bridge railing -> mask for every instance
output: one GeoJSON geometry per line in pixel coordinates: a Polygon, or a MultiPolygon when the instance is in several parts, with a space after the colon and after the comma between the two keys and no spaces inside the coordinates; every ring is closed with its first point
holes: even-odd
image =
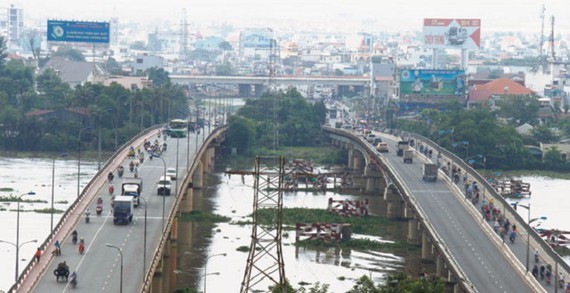
{"type": "MultiPolygon", "coordinates": [[[[43,248],[44,255],[50,247],[55,238],[59,233],[67,222],[68,220],[73,222],[73,226],[82,216],[75,213],[83,199],[85,194],[87,194],[92,191],[94,187],[94,183],[103,177],[106,178],[109,166],[113,165],[118,161],[122,162],[126,151],[132,144],[142,137],[147,135],[152,131],[159,129],[162,125],[158,125],[146,129],[121,146],[119,148],[104,164],[96,174],[83,189],[79,196],[75,200],[68,208],[55,226],[53,230],[39,247],[43,248]]],[[[36,263],[36,258],[32,258],[19,276],[16,282],[9,290],[9,292],[15,292],[28,276],[36,263]]],[[[42,274],[37,274],[36,279],[32,281],[35,284],[42,274]]]]}
{"type": "Polygon", "coordinates": [[[229,128],[225,125],[214,129],[208,136],[201,145],[199,151],[197,151],[190,168],[187,172],[182,180],[182,185],[184,188],[179,188],[173,208],[169,211],[168,220],[160,240],[158,247],[155,249],[154,256],[149,266],[149,270],[145,277],[142,285],[141,292],[151,292],[152,284],[152,279],[162,259],[165,246],[170,237],[172,227],[174,218],[178,215],[176,206],[179,206],[182,199],[182,193],[186,191],[186,187],[191,181],[191,177],[195,171],[200,161],[196,158],[201,158],[211,142],[222,134],[229,128]]]}
{"type": "Polygon", "coordinates": [[[468,164],[451,152],[443,148],[431,140],[423,136],[412,133],[405,133],[405,136],[421,141],[425,144],[429,145],[432,149],[452,160],[454,164],[468,172],[469,176],[478,182],[478,187],[484,191],[483,196],[491,196],[494,200],[495,206],[499,205],[501,206],[503,215],[510,217],[512,223],[516,223],[518,227],[524,229],[535,243],[540,246],[541,250],[546,253],[551,260],[560,266],[564,271],[563,273],[567,280],[570,276],[570,267],[559,254],[555,252],[552,248],[516,211],[489,183],[487,180],[468,164]]]}
{"type": "Polygon", "coordinates": [[[395,180],[391,183],[397,186],[402,193],[402,197],[409,203],[416,216],[425,228],[437,250],[443,257],[446,262],[448,269],[449,267],[457,280],[459,285],[464,292],[476,292],[475,288],[465,273],[458,264],[456,260],[426,216],[424,211],[413,196],[407,185],[403,184],[404,181],[386,160],[378,155],[374,149],[360,137],[352,133],[338,129],[327,127],[323,127],[324,130],[342,136],[351,138],[353,141],[358,142],[361,148],[366,150],[367,154],[371,160],[380,165],[388,172],[390,178],[395,180]]]}

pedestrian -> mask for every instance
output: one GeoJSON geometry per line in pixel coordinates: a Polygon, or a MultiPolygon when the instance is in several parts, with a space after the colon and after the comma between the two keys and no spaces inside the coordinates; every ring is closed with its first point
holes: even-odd
{"type": "Polygon", "coordinates": [[[41,253],[41,249],[42,248],[38,247],[36,252],[35,254],[36,262],[39,262],[40,261],[41,253]]]}
{"type": "Polygon", "coordinates": [[[56,256],[60,256],[61,254],[61,245],[59,241],[60,240],[56,240],[55,245],[54,243],[55,249],[55,254],[56,256]]]}

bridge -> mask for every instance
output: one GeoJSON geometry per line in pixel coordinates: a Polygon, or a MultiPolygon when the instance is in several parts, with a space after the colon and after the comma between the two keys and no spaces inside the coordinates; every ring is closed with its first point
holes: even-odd
{"type": "MultiPolygon", "coordinates": [[[[258,96],[264,93],[269,85],[269,77],[265,76],[209,76],[187,75],[169,75],[172,82],[176,84],[184,85],[217,84],[234,85],[238,86],[240,97],[247,97],[252,95],[252,86],[254,95],[258,96]]],[[[366,77],[331,77],[325,76],[321,77],[315,76],[277,76],[271,78],[271,82],[276,85],[292,86],[301,85],[314,85],[337,86],[337,93],[341,94],[345,92],[349,87],[353,87],[357,92],[361,92],[370,87],[370,78],[366,77]]]]}
{"type": "Polygon", "coordinates": [[[413,139],[415,143],[415,157],[412,164],[404,164],[401,157],[396,156],[397,141],[401,138],[377,132],[390,146],[389,153],[378,154],[375,148],[359,136],[351,132],[325,126],[324,131],[330,136],[333,145],[348,149],[349,167],[368,179],[360,182],[354,181],[365,191],[382,195],[387,203],[387,217],[408,220],[408,243],[421,246],[422,260],[435,263],[437,275],[447,280],[449,284],[454,284],[456,290],[471,292],[556,292],[556,286],[549,286],[534,279],[528,270],[530,259],[534,259],[534,250],[538,249],[542,258],[542,263],[551,264],[553,268],[553,285],[556,274],[561,273],[568,279],[570,268],[564,261],[513,209],[478,173],[456,156],[424,137],[406,133],[406,139],[413,139]],[[492,197],[495,205],[511,223],[516,224],[519,236],[514,244],[503,241],[478,210],[479,205],[474,206],[462,192],[463,182],[461,188],[450,180],[452,174],[446,174],[439,170],[438,182],[429,183],[422,180],[421,165],[425,162],[432,162],[442,166],[458,167],[468,173],[467,181],[477,181],[483,198],[489,202],[492,197]],[[433,159],[421,154],[417,149],[420,143],[431,149],[434,155],[433,159]]]}
{"type": "MultiPolygon", "coordinates": [[[[133,223],[125,226],[113,225],[105,174],[125,164],[128,147],[141,145],[144,139],[154,141],[157,128],[149,129],[124,145],[106,164],[85,188],[81,195],[61,219],[53,233],[42,245],[47,252],[40,262],[30,261],[11,291],[26,292],[66,292],[69,284],[56,282],[53,273],[58,263],[65,260],[72,271],[77,271],[81,279],[77,289],[116,292],[172,292],[175,288],[175,272],[178,257],[177,240],[190,237],[186,224],[178,221],[179,212],[190,212],[193,191],[203,186],[203,174],[212,170],[216,148],[223,139],[226,128],[222,126],[206,136],[192,133],[186,138],[168,138],[169,149],[161,157],[146,161],[141,165],[139,173],[144,182],[143,197],[140,207],[136,209],[133,223]],[[172,196],[157,196],[156,183],[167,167],[174,167],[179,171],[172,196]],[[82,216],[85,209],[95,210],[95,199],[101,195],[106,203],[104,215],[92,217],[91,223],[85,224],[82,216]],[[71,244],[70,234],[75,228],[86,241],[86,252],[80,256],[75,245],[71,244]],[[49,256],[55,240],[61,240],[63,255],[58,257],[49,256]]],[[[383,197],[387,202],[387,215],[392,218],[400,218],[408,221],[408,243],[421,246],[422,259],[436,264],[437,274],[458,292],[553,292],[555,286],[544,288],[525,269],[526,235],[533,251],[539,249],[544,262],[551,264],[568,279],[568,266],[485,181],[480,175],[450,153],[423,137],[408,135],[435,151],[438,162],[444,165],[448,162],[468,171],[469,179],[478,181],[485,197],[494,198],[496,204],[511,221],[519,227],[520,235],[514,244],[504,243],[492,230],[475,207],[465,200],[459,187],[454,185],[440,169],[440,181],[433,183],[422,182],[419,172],[421,162],[431,160],[417,153],[413,164],[403,164],[400,157],[394,156],[397,137],[383,135],[383,139],[390,143],[390,153],[380,155],[370,144],[351,132],[325,127],[324,131],[331,139],[331,144],[348,149],[349,167],[362,173],[361,188],[383,197]]],[[[114,184],[118,187],[124,178],[116,178],[114,184]]],[[[127,170],[124,177],[131,177],[127,170]]]]}

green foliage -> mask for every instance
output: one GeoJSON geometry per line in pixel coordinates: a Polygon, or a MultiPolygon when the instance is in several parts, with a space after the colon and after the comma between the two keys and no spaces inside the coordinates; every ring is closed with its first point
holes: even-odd
{"type": "Polygon", "coordinates": [[[253,120],[240,116],[231,116],[229,123],[229,127],[227,135],[227,146],[237,149],[238,154],[249,155],[251,150],[251,146],[256,135],[256,130],[255,123],[253,120]]]}
{"type": "Polygon", "coordinates": [[[207,62],[214,62],[216,58],[220,53],[221,52],[212,51],[204,49],[196,49],[194,50],[189,52],[189,57],[191,60],[207,62]]]}
{"type": "Polygon", "coordinates": [[[64,210],[54,209],[53,210],[50,208],[46,208],[42,209],[34,209],[33,211],[37,213],[43,213],[50,214],[52,213],[57,214],[61,214],[65,212],[64,210]]]}
{"type": "Polygon", "coordinates": [[[232,48],[231,44],[227,41],[224,41],[222,42],[217,46],[222,50],[225,51],[231,51],[232,49],[232,48]]]}
{"type": "Polygon", "coordinates": [[[117,75],[122,73],[122,69],[120,65],[113,57],[109,57],[106,62],[106,70],[111,74],[117,75]]]}
{"type": "Polygon", "coordinates": [[[6,57],[8,56],[7,51],[6,40],[4,36],[0,36],[0,68],[4,65],[6,57]]]}
{"type": "Polygon", "coordinates": [[[58,50],[51,55],[54,57],[63,57],[73,61],[85,61],[85,58],[83,54],[78,50],[71,47],[66,46],[62,46],[57,49],[58,50]]]}
{"type": "Polygon", "coordinates": [[[542,125],[541,125],[534,127],[534,128],[531,133],[532,136],[536,141],[544,143],[551,143],[555,142],[559,140],[559,137],[556,135],[554,133],[551,129],[546,126],[542,125]]]}
{"type": "Polygon", "coordinates": [[[394,251],[398,250],[399,251],[404,250],[417,249],[415,247],[400,243],[381,242],[369,239],[352,239],[348,241],[330,241],[312,240],[309,239],[305,240],[296,241],[295,245],[299,247],[307,247],[316,249],[321,248],[329,248],[334,247],[344,249],[355,249],[363,251],[383,251],[387,250],[394,251]]]}
{"type": "Polygon", "coordinates": [[[218,65],[216,65],[215,72],[216,75],[221,76],[229,76],[234,75],[234,71],[232,66],[231,63],[226,61],[222,64],[218,65]]]}
{"type": "Polygon", "coordinates": [[[274,145],[275,136],[278,135],[278,145],[291,146],[302,146],[315,145],[320,143],[321,136],[320,125],[324,122],[326,115],[326,109],[323,103],[320,102],[313,105],[309,104],[295,88],[286,92],[266,93],[258,99],[253,99],[246,101],[246,105],[238,110],[238,115],[254,121],[256,126],[255,136],[256,147],[270,147],[274,145]]]}
{"type": "Polygon", "coordinates": [[[520,95],[509,95],[503,96],[495,103],[501,108],[496,112],[501,116],[507,118],[512,125],[517,126],[526,123],[535,124],[536,119],[538,116],[538,111],[540,107],[538,100],[536,96],[520,95]]]}
{"type": "Polygon", "coordinates": [[[136,41],[132,43],[131,43],[129,47],[134,50],[146,50],[146,44],[142,41],[136,41]]]}
{"type": "Polygon", "coordinates": [[[347,291],[347,293],[399,293],[403,292],[410,293],[440,293],[445,291],[445,283],[440,280],[429,280],[425,278],[415,280],[411,278],[404,273],[398,273],[388,276],[385,284],[375,285],[374,282],[364,275],[358,279],[356,283],[351,290],[347,291]]]}
{"type": "Polygon", "coordinates": [[[232,219],[231,218],[224,216],[219,215],[208,212],[204,212],[199,210],[194,210],[188,213],[181,213],[181,216],[178,218],[182,221],[202,222],[215,223],[224,222],[228,222],[232,219]]]}
{"type": "Polygon", "coordinates": [[[171,83],[168,72],[161,68],[152,67],[147,70],[146,74],[147,74],[149,79],[152,81],[152,85],[156,87],[160,87],[168,85],[171,83]]]}

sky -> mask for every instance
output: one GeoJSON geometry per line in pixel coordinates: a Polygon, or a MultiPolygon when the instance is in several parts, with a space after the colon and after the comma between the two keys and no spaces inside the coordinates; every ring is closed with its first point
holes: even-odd
{"type": "Polygon", "coordinates": [[[546,20],[545,31],[549,31],[551,14],[556,17],[556,31],[566,34],[570,33],[570,0],[473,0],[469,1],[457,0],[408,0],[404,1],[394,0],[290,0],[286,1],[268,0],[196,0],[192,1],[170,0],[151,1],[127,0],[4,0],[0,7],[13,3],[24,9],[25,17],[44,24],[46,19],[108,21],[111,16],[119,16],[120,22],[131,21],[141,23],[151,20],[157,23],[180,23],[185,8],[188,21],[197,27],[206,26],[214,22],[234,24],[240,26],[289,27],[293,30],[321,30],[325,28],[330,30],[389,31],[421,31],[423,18],[481,18],[482,33],[494,31],[540,31],[540,13],[542,5],[546,6],[546,20]]]}

